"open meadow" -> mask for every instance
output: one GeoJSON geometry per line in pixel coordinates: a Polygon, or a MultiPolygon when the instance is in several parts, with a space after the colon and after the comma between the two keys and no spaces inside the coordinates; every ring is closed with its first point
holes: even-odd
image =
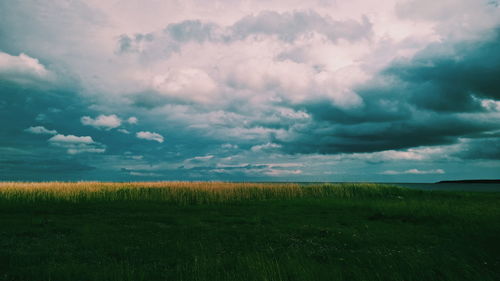
{"type": "Polygon", "coordinates": [[[295,184],[196,182],[152,182],[118,183],[85,182],[71,183],[18,183],[2,182],[0,186],[0,280],[240,280],[477,280],[488,281],[500,280],[500,193],[451,192],[414,190],[379,184],[295,184]]]}

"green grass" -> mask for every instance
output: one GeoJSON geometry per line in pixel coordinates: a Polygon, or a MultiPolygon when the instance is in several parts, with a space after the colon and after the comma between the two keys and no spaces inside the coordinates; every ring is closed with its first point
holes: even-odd
{"type": "Polygon", "coordinates": [[[0,280],[282,280],[500,280],[500,193],[426,192],[372,184],[317,185],[303,186],[291,184],[166,183],[105,184],[101,183],[62,183],[26,184],[0,183],[0,280]]]}

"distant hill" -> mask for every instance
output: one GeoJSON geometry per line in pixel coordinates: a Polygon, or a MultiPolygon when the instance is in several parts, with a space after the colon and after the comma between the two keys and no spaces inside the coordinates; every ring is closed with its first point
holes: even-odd
{"type": "Polygon", "coordinates": [[[476,179],[474,180],[449,180],[436,182],[436,184],[453,183],[461,183],[465,184],[474,183],[493,184],[500,184],[500,179],[476,179]]]}

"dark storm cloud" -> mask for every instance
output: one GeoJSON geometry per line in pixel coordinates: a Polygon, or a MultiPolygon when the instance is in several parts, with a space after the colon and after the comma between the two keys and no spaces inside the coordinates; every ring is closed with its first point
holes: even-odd
{"type": "Polygon", "coordinates": [[[386,92],[381,88],[376,95],[366,95],[362,98],[364,103],[359,107],[345,108],[339,107],[326,100],[318,100],[299,105],[293,105],[296,109],[306,111],[312,114],[316,121],[320,122],[325,121],[335,124],[349,124],[372,123],[380,123],[405,120],[412,118],[411,106],[403,101],[395,99],[391,99],[390,93],[386,92]]]}
{"type": "Polygon", "coordinates": [[[500,136],[483,139],[475,140],[477,139],[470,140],[464,145],[462,150],[454,155],[464,159],[472,159],[495,160],[500,160],[500,136]]]}
{"type": "Polygon", "coordinates": [[[316,153],[329,154],[363,152],[371,152],[412,148],[422,146],[454,144],[459,137],[465,137],[472,134],[497,128],[496,124],[491,124],[468,121],[461,118],[433,116],[424,119],[379,123],[367,123],[351,125],[336,125],[324,122],[313,125],[302,130],[297,130],[292,138],[287,140],[277,138],[273,141],[282,145],[284,150],[289,153],[316,153]]]}
{"type": "Polygon", "coordinates": [[[394,89],[395,94],[402,93],[409,95],[409,102],[421,108],[436,111],[463,112],[478,111],[482,109],[476,98],[500,99],[500,51],[500,29],[492,35],[483,41],[466,42],[457,44],[453,46],[447,46],[443,44],[432,45],[427,48],[408,61],[402,61],[396,62],[385,70],[383,74],[397,78],[401,84],[394,89]]]}
{"type": "MultiPolygon", "coordinates": [[[[471,118],[474,114],[489,111],[481,103],[482,99],[497,101],[500,99],[500,42],[500,32],[481,41],[465,42],[450,46],[443,44],[430,46],[419,53],[412,59],[407,61],[396,61],[371,82],[358,86],[357,93],[364,100],[362,105],[350,108],[341,108],[326,101],[314,101],[293,106],[309,113],[315,121],[308,125],[292,129],[289,138],[277,137],[272,141],[281,145],[286,153],[318,153],[329,154],[359,152],[373,152],[394,149],[404,149],[422,146],[454,144],[458,142],[458,138],[477,137],[482,135],[486,132],[500,129],[498,117],[492,114],[491,119],[484,115],[471,118]],[[464,118],[463,113],[473,114],[464,118]]],[[[495,145],[483,150],[480,145],[471,145],[469,152],[460,155],[470,158],[477,154],[479,158],[489,157],[496,158],[495,145]]]]}

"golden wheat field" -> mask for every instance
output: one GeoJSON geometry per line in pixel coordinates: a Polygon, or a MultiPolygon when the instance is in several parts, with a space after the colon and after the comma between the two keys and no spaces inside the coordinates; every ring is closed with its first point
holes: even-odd
{"type": "Polygon", "coordinates": [[[308,197],[336,197],[347,198],[361,196],[370,196],[388,194],[392,194],[399,191],[399,188],[385,185],[364,183],[338,184],[317,184],[303,185],[295,183],[241,183],[219,182],[130,182],[126,183],[108,182],[1,182],[0,187],[0,199],[12,201],[36,201],[41,200],[72,201],[76,202],[97,200],[102,201],[139,200],[152,200],[167,201],[187,204],[252,200],[280,199],[308,197]]]}

